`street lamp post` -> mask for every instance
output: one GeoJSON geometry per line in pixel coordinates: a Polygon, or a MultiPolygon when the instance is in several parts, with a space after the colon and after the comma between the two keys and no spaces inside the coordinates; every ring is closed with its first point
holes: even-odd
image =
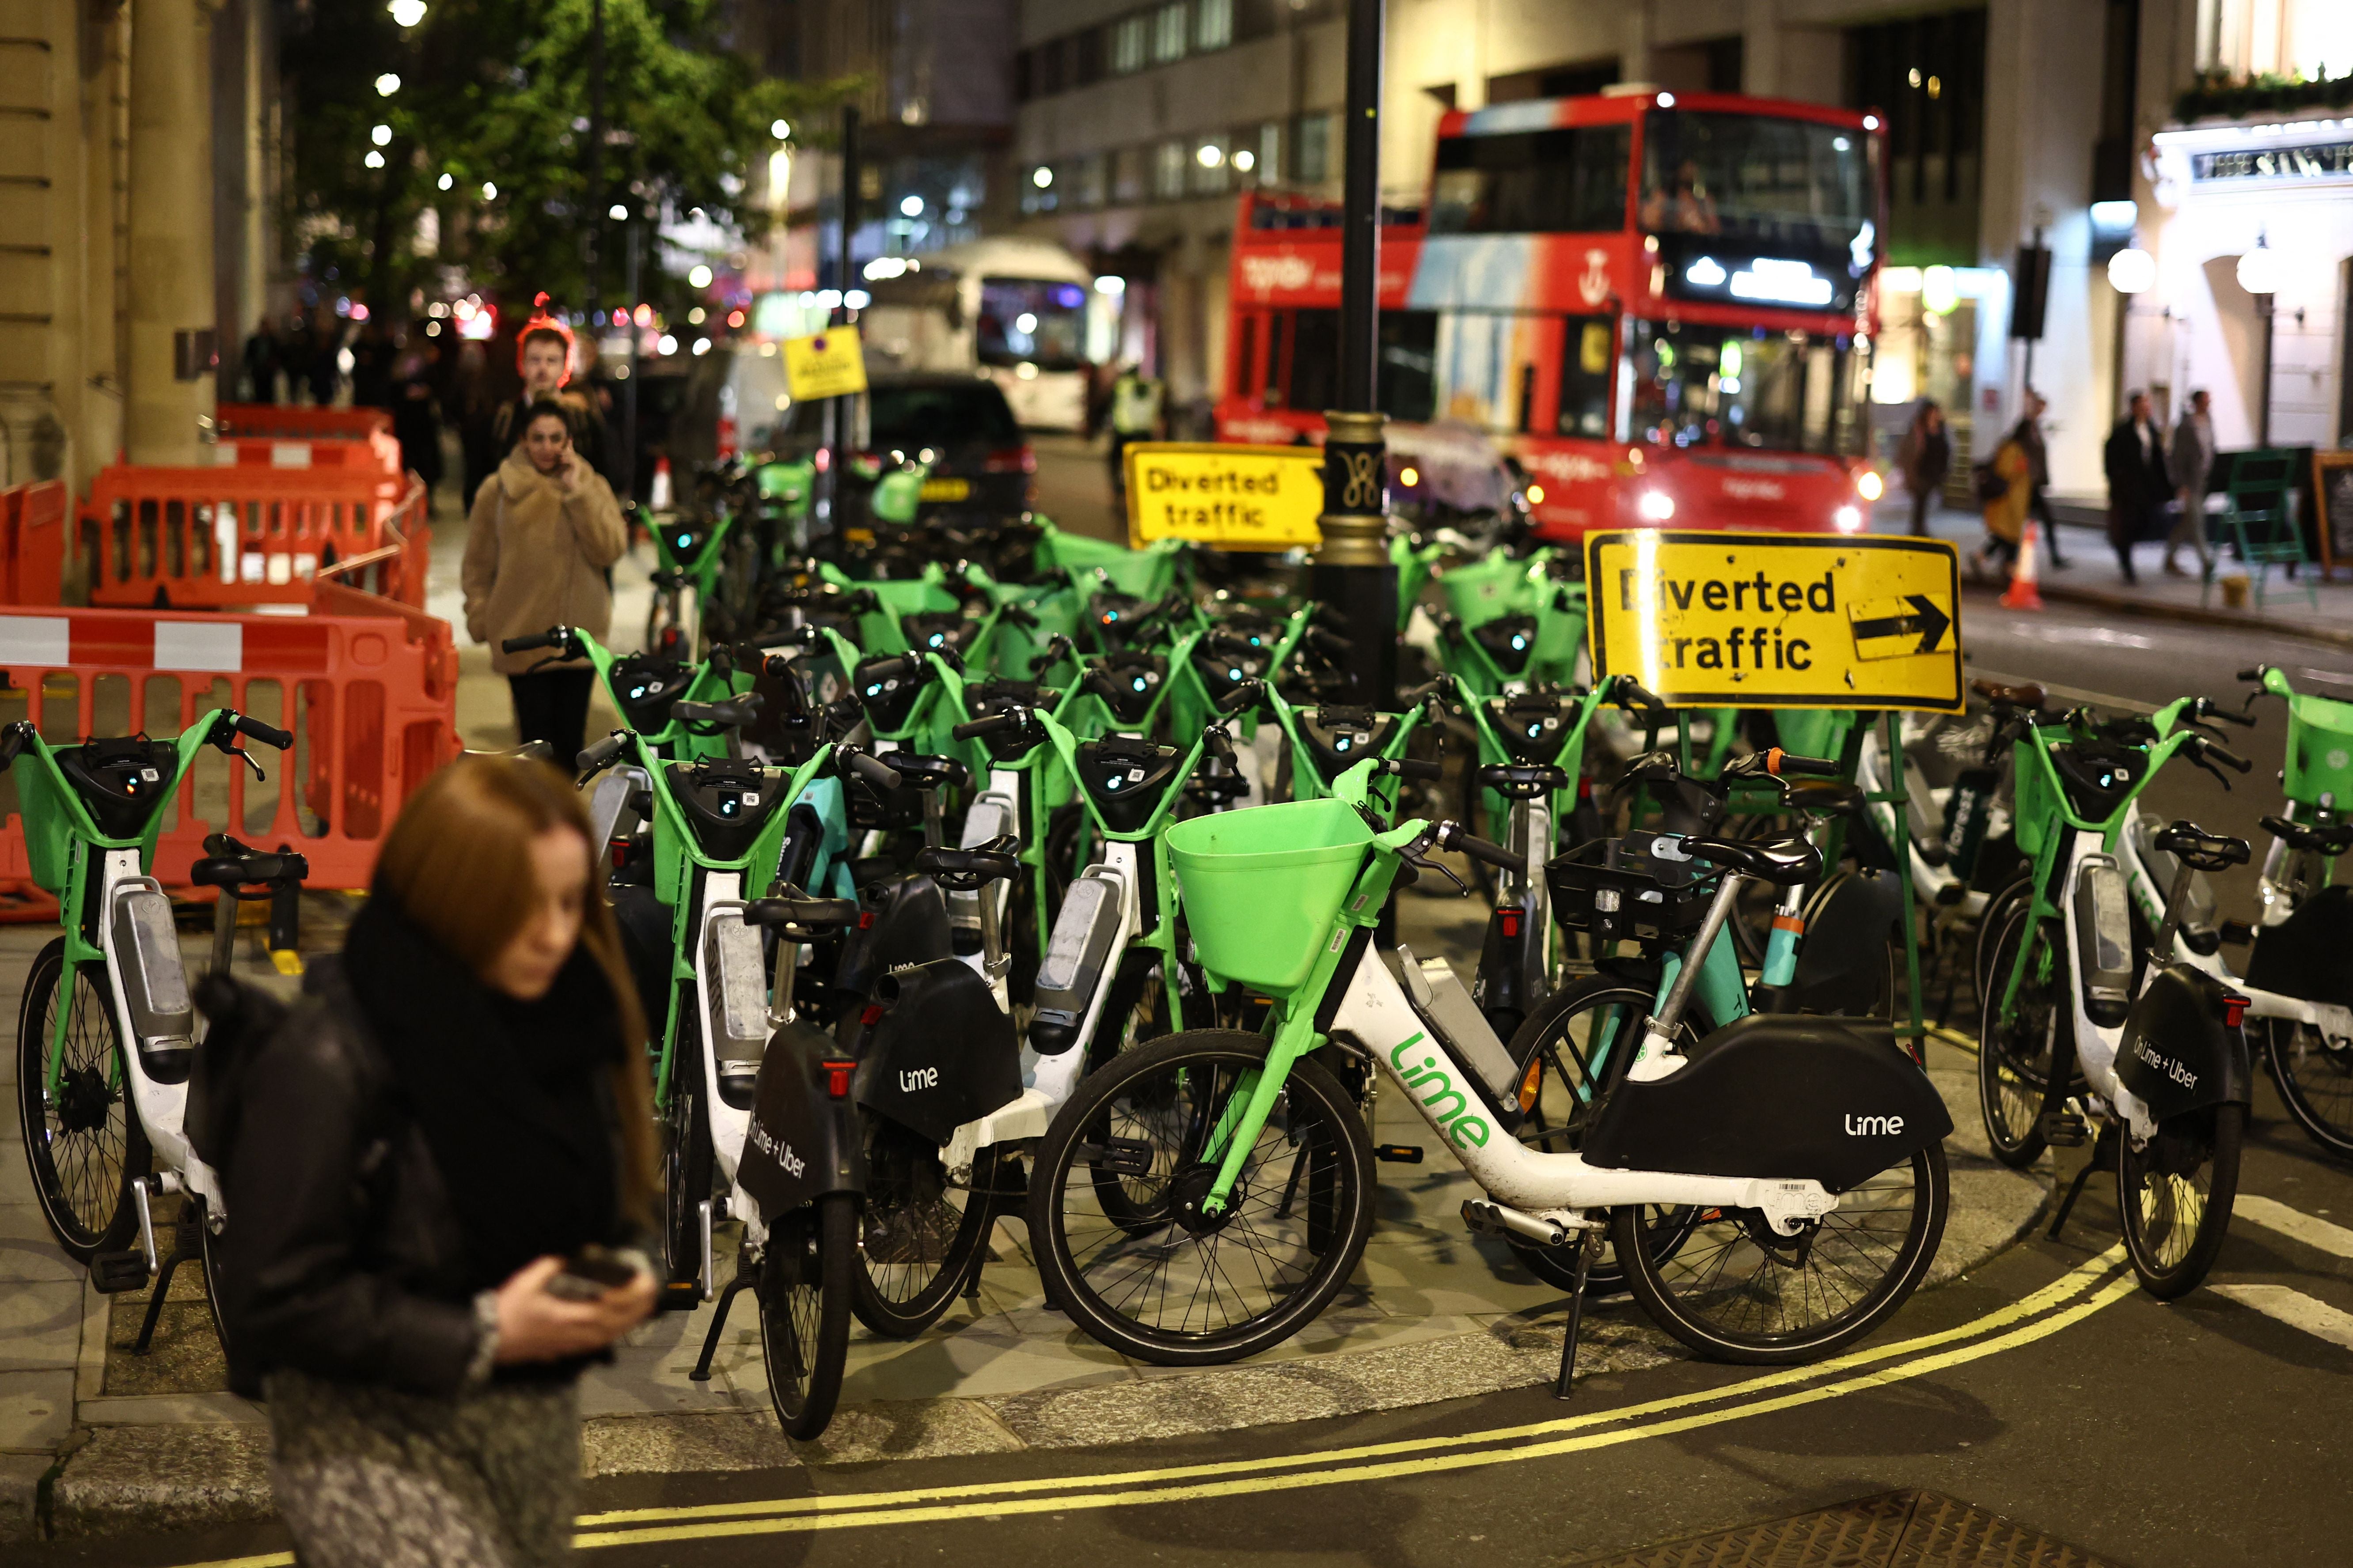
{"type": "MultiPolygon", "coordinates": [[[[859,145],[860,113],[855,104],[845,104],[842,109],[840,153],[841,157],[840,216],[837,267],[839,303],[830,319],[837,324],[848,324],[853,318],[847,302],[854,276],[853,242],[861,172],[859,145]]],[[[855,439],[853,411],[844,397],[825,399],[823,437],[828,454],[824,471],[818,477],[814,510],[820,525],[838,531],[843,526],[839,505],[843,490],[843,475],[855,439]]]]}
{"type": "Polygon", "coordinates": [[[1350,0],[1347,43],[1338,407],[1326,412],[1324,511],[1318,522],[1324,538],[1310,570],[1310,592],[1343,615],[1352,646],[1345,659],[1356,700],[1381,710],[1395,702],[1398,577],[1388,553],[1385,420],[1377,409],[1378,253],[1380,237],[1378,146],[1385,0],[1350,0]]]}
{"type": "Polygon", "coordinates": [[[2281,279],[2279,253],[2268,247],[2267,233],[2259,231],[2256,248],[2241,256],[2234,270],[2238,283],[2251,296],[2262,326],[2262,355],[2257,403],[2257,447],[2269,447],[2274,342],[2274,302],[2281,279]]]}

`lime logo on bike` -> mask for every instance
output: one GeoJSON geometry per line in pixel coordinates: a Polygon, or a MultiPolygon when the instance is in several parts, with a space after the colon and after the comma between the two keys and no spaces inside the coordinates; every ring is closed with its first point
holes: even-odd
{"type": "Polygon", "coordinates": [[[1957,553],[1949,542],[1895,536],[1854,538],[1727,531],[1631,530],[1588,535],[1588,626],[1596,679],[1628,675],[1672,706],[1903,709],[1957,711],[1963,706],[1957,553]]]}
{"type": "Polygon", "coordinates": [[[1402,1040],[1391,1051],[1391,1064],[1402,1084],[1416,1096],[1425,1114],[1459,1150],[1484,1147],[1493,1134],[1488,1122],[1472,1111],[1472,1101],[1445,1068],[1458,1065],[1436,1054],[1425,1051],[1419,1065],[1407,1062],[1407,1053],[1427,1037],[1418,1030],[1402,1040]]]}

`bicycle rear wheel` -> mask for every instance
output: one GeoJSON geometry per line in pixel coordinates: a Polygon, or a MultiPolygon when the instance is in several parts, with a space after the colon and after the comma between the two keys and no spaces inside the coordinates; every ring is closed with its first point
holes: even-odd
{"type": "Polygon", "coordinates": [[[2316,1142],[2337,1155],[2353,1156],[2353,1043],[2330,1041],[2318,1028],[2288,1020],[2271,1020],[2268,1050],[2273,1079],[2292,1118],[2316,1142]]]}
{"type": "Polygon", "coordinates": [[[2127,1128],[2116,1128],[2118,1195],[2125,1244],[2142,1287],[2159,1300],[2172,1300],[2195,1289],[2205,1279],[2226,1236],[2235,1199],[2246,1113],[2244,1105],[2226,1104],[2171,1118],[2158,1124],[2156,1136],[2137,1151],[2127,1128]]]}
{"type": "Polygon", "coordinates": [[[45,1218],[63,1252],[85,1266],[97,1253],[123,1247],[137,1227],[131,1184],[149,1170],[150,1153],[142,1124],[130,1101],[121,1045],[100,966],[82,965],[69,981],[65,973],[64,938],[58,937],[39,951],[27,974],[19,1016],[16,1071],[21,1131],[33,1185],[45,1218]],[[69,1009],[62,1051],[60,1089],[54,1098],[48,1091],[48,1052],[60,1004],[69,1009]]]}
{"type": "Polygon", "coordinates": [[[1993,1156],[2006,1166],[2020,1170],[2033,1164],[2047,1146],[2041,1124],[2054,1048],[2071,1044],[2072,1005],[2060,929],[2054,921],[2033,921],[2030,905],[2012,907],[1989,958],[1991,978],[1982,983],[1978,1071],[1980,1110],[1993,1156]],[[2000,1002],[2021,942],[2033,942],[2011,1009],[2004,1017],[2000,1002]]]}
{"type": "Polygon", "coordinates": [[[696,1287],[686,1306],[700,1299],[702,1251],[701,1205],[714,1194],[714,1163],[693,1009],[688,999],[681,998],[678,1031],[674,1041],[669,1100],[662,1112],[659,1131],[664,1182],[664,1295],[674,1300],[689,1284],[696,1287]]]}
{"type": "Polygon", "coordinates": [[[822,1434],[836,1408],[842,1383],[857,1268],[857,1195],[838,1192],[781,1217],[771,1230],[757,1289],[763,1350],[773,1402],[786,1436],[807,1441],[822,1434]]]}
{"type": "Polygon", "coordinates": [[[1234,1031],[1189,1031],[1123,1053],[1083,1079],[1039,1142],[1031,1178],[1029,1230],[1047,1295],[1103,1344],[1163,1366],[1222,1364],[1278,1344],[1311,1322],[1351,1276],[1371,1230],[1376,1184],[1370,1139],[1356,1105],[1331,1073],[1312,1059],[1295,1062],[1220,1214],[1204,1214],[1200,1205],[1219,1170],[1215,1134],[1256,1084],[1270,1050],[1268,1039],[1234,1031]],[[1122,1193],[1116,1213],[1099,1195],[1103,1178],[1113,1176],[1122,1193]]]}
{"type": "Polygon", "coordinates": [[[1758,1211],[1715,1209],[1697,1214],[1681,1247],[1668,1258],[1652,1257],[1635,1210],[1621,1207],[1612,1214],[1615,1250],[1633,1294],[1654,1321],[1693,1350],[1711,1359],[1754,1364],[1789,1364],[1819,1360],[1867,1333],[1902,1305],[1925,1274],[1940,1243],[1950,1199],[1943,1145],[1936,1143],[1841,1194],[1839,1206],[1791,1237],[1778,1236],[1758,1211]]]}
{"type": "Polygon", "coordinates": [[[951,1183],[936,1145],[861,1107],[869,1173],[853,1309],[859,1321],[876,1334],[906,1339],[921,1332],[947,1310],[972,1271],[989,1230],[995,1150],[980,1150],[966,1186],[951,1183]]]}

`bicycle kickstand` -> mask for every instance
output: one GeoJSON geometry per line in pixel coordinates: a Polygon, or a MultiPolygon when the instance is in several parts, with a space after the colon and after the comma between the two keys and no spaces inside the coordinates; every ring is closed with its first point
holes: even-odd
{"type": "Polygon", "coordinates": [[[132,1349],[133,1354],[144,1356],[148,1352],[178,1266],[202,1247],[201,1239],[195,1234],[195,1221],[183,1217],[175,1227],[173,1251],[161,1264],[146,1309],[140,1331],[132,1349]]]}
{"type": "Polygon", "coordinates": [[[754,1287],[757,1277],[755,1270],[747,1268],[739,1257],[736,1272],[717,1300],[713,1319],[696,1363],[690,1374],[690,1380],[699,1383],[710,1381],[711,1366],[725,1326],[733,1301],[739,1293],[754,1287]]]}
{"type": "Polygon", "coordinates": [[[1594,1232],[1581,1228],[1577,1235],[1574,1285],[1555,1395],[1559,1401],[1572,1397],[1576,1357],[1579,1340],[1582,1314],[1594,1241],[1594,1232]]]}

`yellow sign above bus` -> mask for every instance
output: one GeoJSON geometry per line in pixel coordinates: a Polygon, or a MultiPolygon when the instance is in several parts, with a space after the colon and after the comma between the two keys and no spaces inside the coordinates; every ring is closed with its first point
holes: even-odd
{"type": "Polygon", "coordinates": [[[1317,447],[1177,443],[1134,443],[1125,448],[1124,458],[1132,545],[1139,549],[1161,538],[1179,538],[1223,549],[1278,551],[1321,544],[1318,520],[1324,509],[1323,458],[1317,447]]]}
{"type": "Polygon", "coordinates": [[[1894,536],[1832,537],[1757,532],[1629,531],[1588,535],[1588,620],[1595,679],[1628,674],[1671,705],[1758,708],[1837,708],[1958,710],[1964,706],[1957,552],[1950,542],[1894,536]]]}
{"type": "Polygon", "coordinates": [[[788,392],[795,400],[807,401],[864,393],[868,386],[858,328],[847,325],[832,327],[811,336],[785,340],[782,345],[788,392]]]}

